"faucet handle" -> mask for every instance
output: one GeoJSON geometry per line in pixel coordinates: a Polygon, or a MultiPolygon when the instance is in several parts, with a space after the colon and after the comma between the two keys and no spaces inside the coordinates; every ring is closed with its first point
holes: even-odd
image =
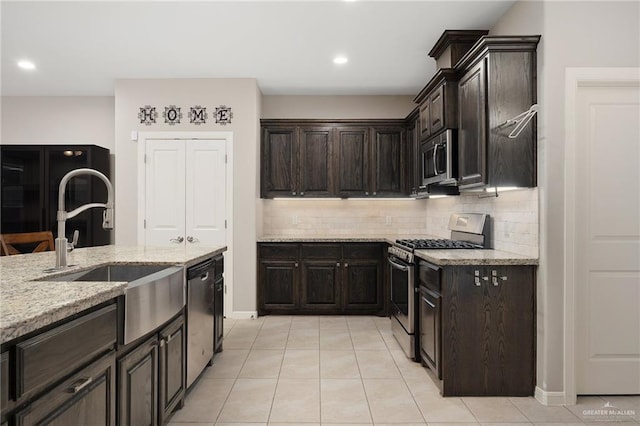
{"type": "Polygon", "coordinates": [[[103,217],[102,228],[106,230],[113,229],[113,208],[106,208],[103,212],[103,217]]]}
{"type": "Polygon", "coordinates": [[[75,230],[73,234],[72,240],[67,246],[67,251],[70,252],[73,250],[78,243],[79,235],[79,231],[77,230],[75,230]]]}

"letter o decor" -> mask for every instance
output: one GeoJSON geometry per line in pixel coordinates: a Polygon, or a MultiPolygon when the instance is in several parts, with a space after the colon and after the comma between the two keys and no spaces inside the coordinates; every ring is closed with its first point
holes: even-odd
{"type": "Polygon", "coordinates": [[[181,108],[174,105],[169,105],[171,106],[166,107],[163,113],[163,117],[166,123],[170,125],[180,124],[182,117],[181,108]]]}

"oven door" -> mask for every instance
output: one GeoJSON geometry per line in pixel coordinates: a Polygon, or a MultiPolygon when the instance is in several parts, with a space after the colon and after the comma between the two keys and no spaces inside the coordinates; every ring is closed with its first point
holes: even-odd
{"type": "Polygon", "coordinates": [[[392,255],[389,255],[388,261],[390,265],[391,306],[391,313],[403,327],[406,333],[410,335],[414,334],[415,320],[415,272],[414,265],[407,263],[392,255]]]}

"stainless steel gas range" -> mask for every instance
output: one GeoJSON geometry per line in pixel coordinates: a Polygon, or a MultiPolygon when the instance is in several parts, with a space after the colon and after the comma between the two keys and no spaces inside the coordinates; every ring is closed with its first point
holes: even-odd
{"type": "Polygon", "coordinates": [[[451,239],[398,239],[388,250],[388,261],[390,266],[391,303],[392,329],[394,336],[408,357],[417,361],[420,361],[419,346],[417,339],[417,311],[418,305],[416,299],[418,293],[416,279],[417,260],[413,251],[417,250],[434,249],[483,249],[489,247],[489,215],[477,213],[453,213],[450,218],[448,228],[451,232],[451,239]]]}

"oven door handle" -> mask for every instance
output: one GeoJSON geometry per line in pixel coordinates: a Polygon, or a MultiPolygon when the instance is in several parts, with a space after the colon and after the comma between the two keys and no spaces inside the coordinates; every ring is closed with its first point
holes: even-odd
{"type": "Polygon", "coordinates": [[[391,258],[388,258],[388,262],[394,267],[404,272],[405,272],[409,271],[409,267],[398,263],[393,261],[391,258]]]}

